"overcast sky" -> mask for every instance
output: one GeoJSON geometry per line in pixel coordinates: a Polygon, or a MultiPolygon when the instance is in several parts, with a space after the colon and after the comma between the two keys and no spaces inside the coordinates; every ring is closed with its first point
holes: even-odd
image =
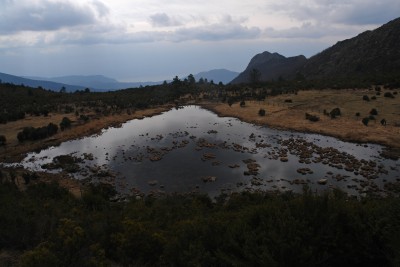
{"type": "Polygon", "coordinates": [[[293,56],[301,54],[309,57],[317,53],[341,40],[353,37],[366,30],[372,30],[400,15],[400,0],[248,0],[244,1],[230,0],[71,0],[0,0],[0,72],[17,75],[50,77],[76,74],[83,75],[101,74],[123,81],[154,81],[170,79],[176,75],[183,77],[189,74],[219,68],[242,71],[254,55],[264,51],[277,52],[285,56],[293,56]]]}

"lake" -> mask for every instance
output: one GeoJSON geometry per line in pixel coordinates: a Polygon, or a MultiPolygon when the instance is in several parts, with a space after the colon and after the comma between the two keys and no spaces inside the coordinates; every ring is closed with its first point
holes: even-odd
{"type": "Polygon", "coordinates": [[[62,161],[62,155],[69,155],[69,163],[73,159],[73,168],[63,166],[76,178],[95,182],[100,181],[113,184],[120,193],[137,195],[150,194],[200,192],[215,196],[223,192],[233,192],[245,190],[292,190],[299,193],[306,183],[315,191],[321,192],[329,188],[339,188],[352,195],[358,195],[368,192],[383,192],[385,184],[400,179],[399,162],[385,159],[380,156],[382,146],[371,144],[355,144],[320,135],[278,130],[249,124],[234,118],[220,117],[209,111],[197,106],[186,106],[179,109],[173,109],[160,115],[126,122],[121,127],[104,129],[100,134],[62,143],[56,147],[51,147],[38,153],[31,153],[21,162],[24,167],[30,170],[60,172],[60,165],[54,164],[62,161]]]}

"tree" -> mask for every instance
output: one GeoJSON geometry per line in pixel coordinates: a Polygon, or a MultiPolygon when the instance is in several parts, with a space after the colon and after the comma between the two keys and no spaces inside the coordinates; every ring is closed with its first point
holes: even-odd
{"type": "Polygon", "coordinates": [[[250,82],[251,84],[255,84],[259,83],[261,77],[261,73],[258,69],[254,68],[250,71],[249,76],[250,82]]]}
{"type": "Polygon", "coordinates": [[[71,120],[66,117],[64,117],[61,122],[60,125],[60,126],[61,131],[65,131],[64,130],[71,127],[71,120]]]}
{"type": "Polygon", "coordinates": [[[63,85],[61,89],[60,88],[60,93],[66,93],[66,89],[63,85]]]}
{"type": "Polygon", "coordinates": [[[192,85],[196,83],[195,76],[194,78],[193,74],[189,74],[187,80],[188,78],[188,82],[191,86],[192,85]]]}
{"type": "Polygon", "coordinates": [[[178,76],[175,76],[175,78],[173,78],[172,84],[176,86],[177,86],[181,85],[181,81],[178,76]]]}
{"type": "Polygon", "coordinates": [[[58,130],[58,126],[56,124],[50,123],[49,123],[47,127],[47,132],[48,136],[51,136],[57,133],[58,130]]]}

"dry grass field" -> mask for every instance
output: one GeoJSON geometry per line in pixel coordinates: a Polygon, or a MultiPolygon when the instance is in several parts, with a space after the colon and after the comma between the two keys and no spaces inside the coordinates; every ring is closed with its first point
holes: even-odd
{"type": "Polygon", "coordinates": [[[20,161],[23,157],[25,153],[46,147],[56,145],[64,141],[78,138],[98,133],[103,129],[112,126],[117,126],[129,120],[151,116],[158,114],[171,108],[170,106],[161,106],[161,107],[137,111],[131,114],[125,113],[95,117],[84,123],[79,123],[75,115],[73,114],[51,114],[47,117],[42,116],[26,117],[25,119],[5,124],[0,124],[0,135],[6,136],[7,144],[5,147],[0,147],[0,162],[13,162],[20,161]],[[57,134],[44,140],[32,141],[26,141],[22,143],[18,143],[17,134],[25,127],[39,127],[46,126],[51,122],[58,126],[64,116],[70,118],[73,123],[72,128],[62,131],[59,130],[57,134]]]}
{"type": "Polygon", "coordinates": [[[377,143],[397,148],[400,148],[400,127],[396,127],[396,124],[400,124],[400,95],[395,95],[395,98],[388,98],[383,96],[384,91],[378,96],[374,90],[358,90],[319,90],[299,91],[298,94],[285,94],[273,97],[269,97],[264,101],[247,101],[245,107],[240,107],[239,103],[235,103],[230,108],[228,104],[222,103],[210,103],[204,104],[205,107],[211,109],[221,116],[232,116],[248,122],[277,128],[288,129],[305,132],[312,132],[337,137],[344,140],[359,142],[368,142],[377,143]],[[374,107],[378,112],[375,121],[370,121],[368,126],[363,125],[361,121],[363,117],[368,117],[370,112],[374,107]],[[337,107],[341,110],[342,116],[333,119],[323,114],[325,109],[328,112],[337,107]],[[320,117],[319,122],[312,122],[305,119],[305,112],[320,117]],[[370,100],[374,95],[377,100],[363,101],[363,95],[369,96],[370,100]],[[266,112],[266,116],[259,116],[258,112],[262,107],[266,112]],[[384,118],[387,122],[387,126],[382,126],[380,122],[384,118]],[[358,118],[355,113],[361,113],[358,118]]]}

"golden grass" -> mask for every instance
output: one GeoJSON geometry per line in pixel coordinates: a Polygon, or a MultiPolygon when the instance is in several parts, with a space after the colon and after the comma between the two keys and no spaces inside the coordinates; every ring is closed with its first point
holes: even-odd
{"type": "Polygon", "coordinates": [[[247,101],[245,107],[241,108],[238,103],[234,104],[230,107],[226,104],[222,103],[205,103],[203,106],[212,110],[221,116],[232,116],[248,122],[262,125],[266,125],[277,128],[316,133],[337,137],[343,140],[359,142],[368,142],[377,143],[392,147],[400,147],[400,127],[395,127],[394,123],[400,123],[400,96],[393,99],[383,97],[383,92],[376,99],[369,102],[362,100],[362,95],[367,95],[371,98],[376,92],[368,90],[311,90],[309,91],[300,91],[297,95],[293,94],[286,94],[268,98],[264,101],[247,101]],[[369,115],[369,111],[375,107],[378,111],[376,118],[376,122],[371,121],[367,127],[362,124],[361,119],[369,115]],[[341,108],[342,116],[335,119],[333,119],[323,114],[324,108],[328,112],[337,107],[341,108]],[[305,119],[306,112],[320,117],[320,121],[316,122],[311,122],[305,119]],[[262,117],[257,114],[260,108],[266,109],[266,116],[262,117]],[[388,126],[382,126],[379,121],[383,118],[387,119],[388,126]],[[285,99],[291,99],[293,103],[285,103],[285,99]],[[355,115],[357,111],[362,115],[358,119],[355,115]]]}

